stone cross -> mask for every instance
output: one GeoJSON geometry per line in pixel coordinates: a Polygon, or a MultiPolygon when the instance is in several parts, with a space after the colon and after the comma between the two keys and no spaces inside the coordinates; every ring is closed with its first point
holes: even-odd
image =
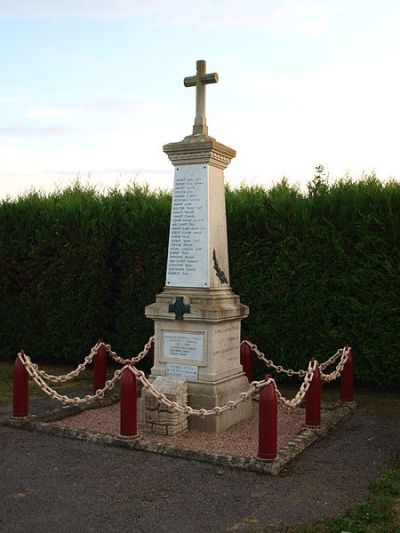
{"type": "Polygon", "coordinates": [[[218,83],[218,74],[214,73],[206,74],[206,61],[202,60],[198,60],[196,63],[196,68],[197,72],[195,76],[185,77],[184,82],[185,87],[196,86],[196,113],[195,122],[193,128],[193,135],[199,134],[206,135],[208,134],[208,130],[206,122],[205,105],[205,84],[218,83]]]}

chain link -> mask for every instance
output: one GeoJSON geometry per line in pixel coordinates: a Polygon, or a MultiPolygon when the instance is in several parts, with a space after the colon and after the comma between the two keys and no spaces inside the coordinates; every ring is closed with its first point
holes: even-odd
{"type": "Polygon", "coordinates": [[[241,393],[237,399],[228,402],[223,406],[217,406],[210,410],[204,409],[194,409],[187,405],[181,405],[176,402],[169,400],[166,395],[157,390],[146,377],[143,371],[139,370],[130,363],[115,371],[112,379],[106,382],[105,387],[96,391],[95,395],[87,395],[83,398],[76,397],[72,398],[60,394],[46,383],[37,369],[37,365],[33,364],[29,356],[20,352],[18,356],[30,376],[39,388],[52,399],[57,400],[64,405],[76,405],[89,404],[100,398],[104,398],[106,392],[112,390],[119,379],[121,379],[122,373],[128,369],[141,381],[145,389],[149,391],[157,400],[160,403],[166,406],[173,411],[189,415],[204,417],[206,416],[219,415],[224,412],[235,408],[242,402],[247,400],[256,392],[275,380],[271,379],[259,381],[253,381],[247,391],[241,393]]]}
{"type": "Polygon", "coordinates": [[[79,374],[92,359],[100,347],[101,343],[96,344],[89,355],[85,359],[75,370],[64,376],[52,376],[40,370],[24,352],[19,353],[18,357],[26,369],[29,375],[40,389],[51,398],[59,401],[64,405],[76,405],[89,404],[97,399],[104,398],[105,393],[113,389],[116,383],[121,377],[123,372],[129,369],[143,385],[144,389],[150,393],[159,403],[165,405],[171,411],[189,415],[203,417],[220,415],[225,412],[236,408],[241,403],[247,400],[266,386],[273,383],[279,403],[286,408],[293,408],[299,406],[303,400],[309,388],[317,368],[323,369],[337,360],[340,355],[340,360],[335,370],[328,374],[321,373],[321,379],[326,382],[332,381],[339,377],[348,359],[351,348],[347,347],[340,350],[320,366],[316,360],[310,361],[307,371],[303,370],[299,371],[287,370],[269,360],[260,352],[255,344],[245,341],[258,356],[278,372],[283,372],[289,375],[298,375],[304,378],[299,390],[291,400],[286,399],[279,390],[273,378],[252,382],[247,390],[240,393],[236,400],[231,400],[222,406],[216,406],[211,409],[195,409],[188,405],[182,405],[170,400],[167,396],[154,387],[152,383],[147,379],[144,372],[136,368],[134,364],[148,354],[154,341],[154,337],[151,337],[141,353],[131,359],[122,359],[106,345],[107,352],[115,360],[124,365],[122,369],[116,370],[112,378],[106,382],[105,387],[96,391],[95,395],[87,395],[83,398],[76,397],[72,398],[60,394],[46,383],[45,379],[56,378],[58,382],[67,381],[73,373],[79,374]]]}
{"type": "Polygon", "coordinates": [[[269,367],[274,368],[275,371],[279,373],[284,373],[290,376],[296,375],[301,377],[305,376],[307,372],[303,370],[296,371],[291,369],[285,369],[280,365],[276,365],[272,360],[265,357],[265,354],[258,349],[257,345],[247,340],[243,340],[240,345],[247,344],[251,350],[255,352],[258,358],[263,361],[269,367]]]}
{"type": "Polygon", "coordinates": [[[305,396],[309,388],[317,367],[319,363],[315,360],[310,362],[308,368],[305,374],[304,379],[301,385],[299,390],[296,394],[293,399],[287,400],[281,393],[278,388],[276,389],[278,397],[279,402],[285,407],[290,408],[298,407],[304,399],[305,396]]]}
{"type": "Polygon", "coordinates": [[[86,369],[86,366],[92,362],[94,358],[97,354],[99,349],[103,343],[99,341],[91,350],[91,351],[84,359],[83,363],[81,363],[73,370],[67,374],[59,376],[55,375],[49,374],[43,370],[40,370],[37,364],[32,363],[32,364],[36,371],[43,379],[56,383],[63,383],[69,381],[77,376],[86,369]]]}
{"type": "Polygon", "coordinates": [[[98,352],[101,346],[105,347],[107,353],[113,360],[122,365],[131,364],[135,364],[145,357],[149,352],[154,342],[154,336],[151,336],[141,352],[137,356],[130,359],[124,359],[111,350],[111,346],[101,341],[96,344],[91,350],[89,354],[85,357],[83,362],[79,364],[76,368],[67,374],[58,376],[50,374],[43,370],[40,370],[37,364],[32,363],[32,364],[39,375],[45,380],[56,383],[62,383],[67,382],[78,376],[82,372],[86,369],[87,365],[91,363],[98,352]]]}
{"type": "Polygon", "coordinates": [[[111,390],[114,388],[115,384],[120,378],[122,371],[121,369],[116,370],[112,378],[106,382],[104,389],[98,389],[94,395],[87,395],[83,398],[77,397],[71,398],[65,395],[60,394],[46,383],[41,375],[37,370],[37,365],[33,364],[29,356],[25,354],[19,353],[18,356],[21,361],[24,365],[29,375],[40,389],[51,398],[58,401],[64,405],[76,405],[89,404],[98,399],[104,398],[106,392],[111,390]]]}
{"type": "Polygon", "coordinates": [[[342,348],[337,351],[336,353],[323,363],[320,364],[320,368],[321,372],[327,368],[327,367],[336,362],[337,359],[342,356],[343,352],[343,351],[347,349],[347,346],[346,348],[342,348]]]}
{"type": "Polygon", "coordinates": [[[122,365],[128,365],[135,364],[145,357],[150,351],[153,344],[154,344],[155,338],[154,336],[151,336],[148,341],[145,345],[143,350],[137,356],[130,359],[125,359],[119,356],[112,350],[110,345],[105,345],[108,354],[113,360],[122,365]]]}
{"type": "Polygon", "coordinates": [[[329,374],[325,374],[321,372],[321,377],[322,381],[326,382],[330,382],[335,380],[340,376],[347,361],[349,357],[351,348],[347,347],[345,347],[342,351],[340,360],[338,364],[335,369],[329,374]]]}
{"type": "MultiPolygon", "coordinates": [[[[346,346],[345,348],[341,348],[332,356],[324,362],[319,365],[321,373],[321,379],[324,381],[332,381],[338,378],[343,370],[345,364],[348,358],[351,348],[346,346]],[[341,358],[339,363],[334,371],[329,374],[323,374],[323,372],[327,367],[336,362],[339,357],[341,358]]],[[[286,369],[280,365],[276,365],[272,360],[265,357],[265,354],[258,349],[257,345],[247,340],[243,340],[240,345],[247,344],[249,347],[257,356],[261,360],[269,367],[273,368],[277,373],[284,373],[290,377],[296,375],[302,377],[306,376],[307,371],[301,370],[296,371],[291,369],[286,369]]]]}
{"type": "Polygon", "coordinates": [[[235,409],[241,403],[252,397],[254,393],[273,382],[276,388],[275,382],[271,377],[267,380],[253,381],[250,385],[247,391],[241,392],[235,400],[228,401],[224,406],[216,406],[211,409],[195,409],[188,405],[182,405],[169,399],[166,395],[157,390],[153,385],[146,377],[143,371],[138,370],[133,366],[127,366],[134,374],[141,382],[143,386],[159,403],[164,405],[172,411],[184,414],[203,417],[212,416],[217,416],[229,410],[235,409]]]}

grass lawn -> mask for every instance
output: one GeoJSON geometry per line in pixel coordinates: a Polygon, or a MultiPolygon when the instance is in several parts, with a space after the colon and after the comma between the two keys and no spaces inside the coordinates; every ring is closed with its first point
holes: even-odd
{"type": "Polygon", "coordinates": [[[369,500],[358,505],[346,513],[345,517],[338,519],[325,521],[319,524],[314,524],[306,527],[290,530],[294,533],[340,533],[344,532],[355,533],[400,533],[400,462],[393,469],[389,471],[383,476],[370,485],[370,489],[372,494],[369,500]]]}
{"type": "MultiPolygon", "coordinates": [[[[346,513],[343,518],[325,521],[318,524],[313,524],[305,527],[292,529],[292,533],[340,533],[344,532],[355,533],[400,533],[400,461],[383,476],[370,485],[371,496],[369,500],[356,506],[346,513]]],[[[356,390],[355,399],[357,403],[357,409],[393,418],[393,423],[400,423],[400,396],[397,392],[375,391],[361,388],[356,390]]],[[[337,399],[340,393],[338,385],[330,384],[324,390],[323,396],[327,400],[337,399]]]]}

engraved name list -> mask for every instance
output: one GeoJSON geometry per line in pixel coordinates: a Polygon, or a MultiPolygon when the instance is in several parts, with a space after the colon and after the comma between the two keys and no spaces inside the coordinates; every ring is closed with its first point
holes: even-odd
{"type": "Polygon", "coordinates": [[[171,220],[166,281],[166,286],[195,287],[209,287],[208,220],[208,169],[206,165],[195,164],[191,165],[184,165],[176,169],[171,220]]]}

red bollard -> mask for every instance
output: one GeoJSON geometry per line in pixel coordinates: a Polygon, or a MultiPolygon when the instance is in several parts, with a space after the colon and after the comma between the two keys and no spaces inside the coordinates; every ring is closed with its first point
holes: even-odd
{"type": "MultiPolygon", "coordinates": [[[[321,381],[320,370],[317,362],[317,365],[311,382],[308,390],[306,394],[306,425],[316,426],[321,424],[321,394],[322,390],[321,381]]],[[[312,357],[311,361],[313,362],[316,360],[312,357]]]]}
{"type": "Polygon", "coordinates": [[[93,388],[93,395],[99,389],[103,389],[105,385],[106,381],[107,367],[107,351],[103,342],[99,348],[97,353],[94,358],[94,365],[93,388]]]}
{"type": "MultiPolygon", "coordinates": [[[[275,387],[275,385],[272,381],[261,390],[259,402],[259,435],[258,458],[262,460],[274,460],[277,456],[277,420],[278,402],[275,387]]],[[[266,375],[265,379],[268,379],[272,376],[266,375]]]]}
{"type": "Polygon", "coordinates": [[[120,435],[128,437],[135,436],[137,435],[137,400],[136,381],[136,377],[130,369],[126,367],[123,371],[121,379],[120,392],[120,435]]]}
{"type": "Polygon", "coordinates": [[[251,352],[252,354],[250,347],[247,343],[248,342],[244,342],[241,344],[240,351],[240,363],[242,366],[247,378],[250,384],[253,380],[252,368],[251,359],[251,352]]]}
{"type": "MultiPolygon", "coordinates": [[[[29,375],[19,356],[17,356],[13,371],[13,417],[24,417],[28,416],[29,387],[29,375]]],[[[24,353],[22,349],[20,353],[22,357],[24,357],[24,353]]]]}
{"type": "Polygon", "coordinates": [[[352,351],[350,348],[349,356],[344,366],[341,376],[341,401],[346,402],[352,402],[354,399],[354,361],[352,351]]]}

